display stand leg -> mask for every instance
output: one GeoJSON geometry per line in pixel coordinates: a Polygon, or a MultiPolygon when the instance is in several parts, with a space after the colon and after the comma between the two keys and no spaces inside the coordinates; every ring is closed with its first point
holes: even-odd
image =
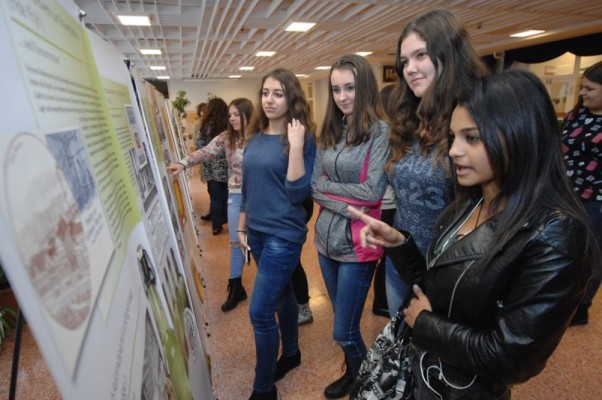
{"type": "Polygon", "coordinates": [[[20,353],[21,342],[24,319],[22,312],[19,309],[17,316],[16,332],[15,337],[14,349],[10,385],[9,400],[14,400],[16,395],[16,391],[18,372],[18,368],[20,353]]]}

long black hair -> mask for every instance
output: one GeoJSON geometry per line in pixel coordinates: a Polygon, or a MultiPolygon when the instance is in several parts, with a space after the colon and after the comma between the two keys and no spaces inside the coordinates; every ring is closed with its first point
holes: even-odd
{"type": "MultiPolygon", "coordinates": [[[[520,70],[512,70],[488,76],[476,81],[472,88],[463,93],[458,99],[458,105],[466,108],[479,130],[495,178],[499,184],[500,192],[492,201],[490,210],[497,215],[496,237],[492,242],[492,251],[483,259],[488,260],[500,249],[524,226],[539,222],[542,216],[552,210],[562,211],[585,226],[589,225],[583,209],[568,180],[561,145],[561,137],[554,107],[546,90],[539,78],[529,72],[520,70]]],[[[454,204],[457,209],[468,200],[473,202],[482,196],[480,186],[458,187],[454,204]]]]}

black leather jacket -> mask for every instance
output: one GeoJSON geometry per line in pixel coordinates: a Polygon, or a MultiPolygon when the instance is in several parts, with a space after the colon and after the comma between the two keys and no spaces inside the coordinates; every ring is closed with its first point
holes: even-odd
{"type": "MultiPolygon", "coordinates": [[[[442,363],[444,375],[458,386],[465,386],[477,374],[477,380],[471,388],[458,391],[450,387],[446,398],[465,398],[473,389],[479,392],[476,398],[494,398],[505,392],[509,393],[509,385],[526,381],[539,373],[558,344],[584,294],[591,272],[591,261],[585,253],[587,240],[585,227],[562,212],[551,211],[539,222],[525,225],[487,265],[478,262],[492,240],[496,227],[495,219],[489,220],[451,246],[437,258],[433,258],[433,250],[451,227],[457,226],[473,207],[469,207],[457,217],[442,224],[448,228],[441,231],[431,245],[427,254],[428,263],[415,252],[412,265],[408,267],[408,251],[403,245],[388,252],[394,263],[396,253],[403,254],[404,269],[413,268],[415,282],[423,281],[420,285],[430,300],[433,312],[422,311],[414,322],[413,343],[417,351],[426,351],[422,367],[423,373],[430,365],[442,363]]],[[[421,380],[418,363],[415,367],[416,380],[421,380]]]]}

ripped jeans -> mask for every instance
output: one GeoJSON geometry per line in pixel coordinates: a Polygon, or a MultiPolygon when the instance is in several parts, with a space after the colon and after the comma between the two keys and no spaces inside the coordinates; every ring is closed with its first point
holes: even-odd
{"type": "Polygon", "coordinates": [[[229,193],[227,205],[228,221],[228,230],[230,246],[230,279],[240,278],[242,275],[244,264],[244,257],[240,247],[237,231],[242,197],[242,193],[229,193]]]}

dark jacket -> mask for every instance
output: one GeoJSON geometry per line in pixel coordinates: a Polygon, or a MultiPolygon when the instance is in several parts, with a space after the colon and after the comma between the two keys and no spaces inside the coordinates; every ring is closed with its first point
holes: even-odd
{"type": "MultiPolygon", "coordinates": [[[[442,222],[445,227],[432,243],[427,254],[428,263],[417,255],[414,259],[415,282],[422,280],[421,286],[431,303],[434,312],[422,311],[417,318],[413,332],[413,344],[418,352],[426,351],[422,367],[423,372],[431,365],[442,363],[445,377],[457,386],[465,386],[477,375],[476,383],[464,391],[447,387],[447,398],[462,398],[472,391],[474,395],[492,398],[509,391],[509,385],[526,381],[539,373],[558,344],[584,294],[591,272],[591,260],[587,256],[587,239],[585,226],[560,211],[549,211],[541,221],[526,225],[485,265],[478,262],[493,239],[497,221],[492,218],[453,244],[437,258],[433,258],[433,250],[451,227],[456,227],[472,208],[473,204],[455,218],[442,222]]],[[[415,377],[420,380],[420,363],[416,362],[415,377]]],[[[395,251],[405,251],[398,248],[388,253],[395,263],[395,251]]]]}

